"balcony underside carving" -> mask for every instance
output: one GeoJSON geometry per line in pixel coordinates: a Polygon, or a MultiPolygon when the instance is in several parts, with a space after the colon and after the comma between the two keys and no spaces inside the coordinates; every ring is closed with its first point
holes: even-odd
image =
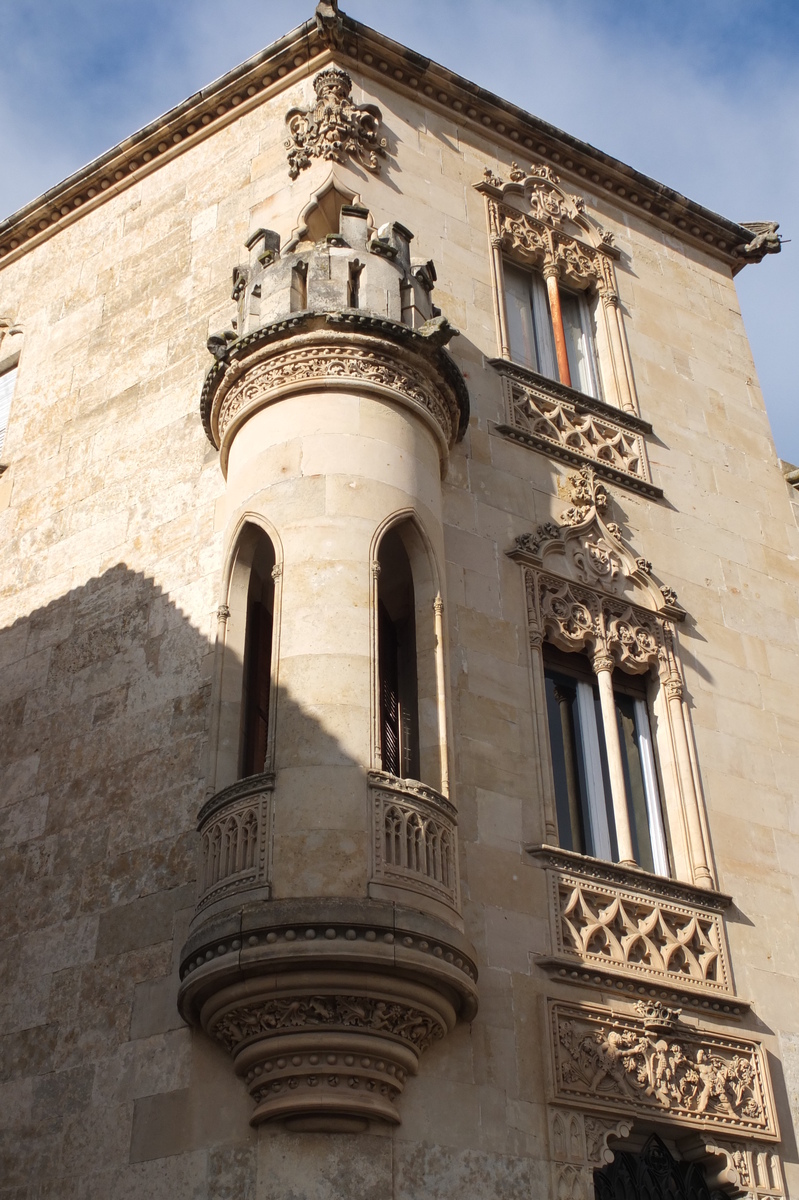
{"type": "Polygon", "coordinates": [[[438,918],[375,900],[343,900],[319,898],[238,905],[205,921],[200,913],[182,955],[179,1007],[183,1017],[225,1045],[256,1104],[251,1123],[285,1118],[293,1128],[334,1130],[361,1127],[368,1119],[399,1123],[395,1102],[409,1074],[416,1074],[421,1053],[452,1028],[459,1017],[469,1021],[476,1010],[476,972],[473,951],[458,932],[438,918]]]}
{"type": "Polygon", "coordinates": [[[576,1105],[584,1111],[650,1119],[665,1118],[672,1125],[769,1141],[780,1139],[764,1051],[757,1041],[706,1031],[680,1021],[680,1011],[641,1001],[624,1014],[603,1007],[549,1002],[555,1102],[576,1105]]]}
{"type": "Polygon", "coordinates": [[[551,847],[533,847],[530,851],[547,870],[550,899],[552,954],[538,959],[538,964],[554,976],[592,987],[612,988],[636,996],[644,994],[652,998],[727,1017],[741,1017],[750,1006],[734,994],[722,911],[731,903],[727,896],[551,847]]]}

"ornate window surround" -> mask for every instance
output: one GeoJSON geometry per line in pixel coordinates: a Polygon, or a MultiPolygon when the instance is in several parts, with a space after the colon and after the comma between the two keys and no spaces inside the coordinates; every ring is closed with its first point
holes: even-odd
{"type": "MultiPolygon", "coordinates": [[[[651,565],[626,545],[620,525],[608,518],[609,494],[589,466],[568,479],[570,504],[560,517],[519,538],[509,556],[522,566],[526,598],[531,660],[535,730],[540,768],[537,791],[543,799],[546,844],[559,845],[544,680],[543,644],[548,641],[564,651],[588,654],[597,677],[607,731],[616,729],[611,677],[614,669],[651,678],[651,706],[675,876],[702,889],[715,889],[709,838],[679,660],[677,625],[686,616],[672,589],[656,584],[651,565]]],[[[642,873],[634,862],[623,776],[610,761],[611,788],[621,864],[629,868],[633,879],[642,873]]]]}
{"type": "Polygon", "coordinates": [[[656,496],[663,494],[652,483],[643,439],[652,427],[641,419],[630,357],[621,313],[614,263],[621,257],[609,232],[605,232],[586,214],[584,199],[565,191],[558,176],[547,165],[533,164],[528,175],[513,162],[507,184],[486,168],[484,179],[474,187],[485,196],[499,358],[490,361],[504,376],[508,420],[497,428],[497,432],[571,462],[590,462],[597,472],[623,485],[656,496]],[[558,283],[597,296],[596,346],[604,400],[595,399],[512,362],[505,301],[504,260],[542,272],[554,292],[558,283]]]}

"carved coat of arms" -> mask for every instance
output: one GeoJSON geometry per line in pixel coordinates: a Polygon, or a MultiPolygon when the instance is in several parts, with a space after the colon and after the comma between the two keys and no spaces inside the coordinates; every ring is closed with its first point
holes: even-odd
{"type": "Polygon", "coordinates": [[[313,106],[307,109],[291,108],[286,117],[290,136],[286,143],[290,176],[293,180],[316,158],[343,163],[348,154],[367,169],[375,173],[380,171],[380,159],[386,156],[386,139],[379,136],[381,113],[376,105],[356,105],[352,99],[352,80],[346,72],[337,68],[328,68],[317,75],[313,82],[317,98],[313,106]]]}

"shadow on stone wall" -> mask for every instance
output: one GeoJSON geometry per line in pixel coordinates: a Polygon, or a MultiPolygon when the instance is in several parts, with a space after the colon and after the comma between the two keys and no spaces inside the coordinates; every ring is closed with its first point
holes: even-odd
{"type": "Polygon", "coordinates": [[[221,1049],[185,1029],[176,1011],[176,958],[193,910],[195,894],[196,813],[203,795],[211,645],[151,579],[120,564],[0,632],[0,830],[3,836],[0,893],[4,938],[0,955],[2,1092],[8,1116],[0,1145],[0,1195],[29,1200],[158,1196],[250,1196],[255,1176],[254,1139],[247,1125],[250,1102],[221,1049]],[[193,1096],[211,1087],[218,1100],[203,1113],[192,1112],[193,1096]]]}

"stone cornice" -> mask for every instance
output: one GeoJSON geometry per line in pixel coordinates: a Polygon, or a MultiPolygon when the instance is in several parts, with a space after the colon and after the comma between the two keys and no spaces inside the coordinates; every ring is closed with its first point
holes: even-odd
{"type": "Polygon", "coordinates": [[[436,338],[397,322],[358,310],[327,313],[307,311],[291,314],[227,345],[224,356],[209,369],[201,397],[201,416],[208,437],[221,452],[222,467],[225,471],[230,442],[240,424],[257,409],[293,392],[340,387],[344,379],[364,390],[404,403],[426,422],[436,437],[443,460],[450,444],[465,433],[469,411],[468,389],[457,366],[436,338]]]}
{"type": "Polygon", "coordinates": [[[690,883],[653,874],[640,868],[629,868],[620,864],[597,859],[558,847],[544,844],[528,845],[525,849],[541,866],[571,871],[590,881],[604,882],[632,889],[645,890],[647,895],[691,905],[698,905],[716,912],[722,912],[732,904],[732,896],[717,891],[698,887],[690,883]]]}
{"type": "Polygon", "coordinates": [[[10,262],[98,204],[237,117],[239,113],[260,104],[333,59],[374,78],[386,77],[394,88],[453,114],[456,119],[507,146],[508,156],[534,154],[555,164],[559,172],[608,196],[646,220],[725,261],[734,273],[763,255],[738,258],[735,248],[755,241],[754,231],[718,215],[632,168],[341,13],[335,38],[310,20],[174,108],[0,223],[0,264],[10,262]]]}

